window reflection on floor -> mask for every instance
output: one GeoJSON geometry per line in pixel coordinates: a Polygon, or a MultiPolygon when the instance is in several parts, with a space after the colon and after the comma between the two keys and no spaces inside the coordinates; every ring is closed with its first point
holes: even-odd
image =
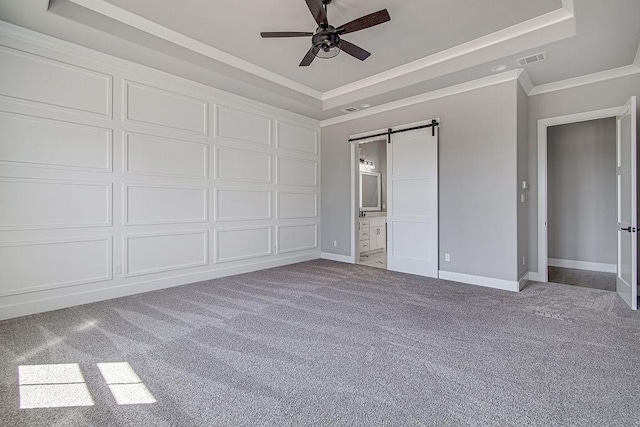
{"type": "Polygon", "coordinates": [[[144,404],[155,403],[156,400],[143,383],[135,372],[127,362],[121,362],[117,363],[101,363],[97,364],[117,403],[121,405],[136,404],[144,404]]]}
{"type": "Polygon", "coordinates": [[[93,406],[94,402],[88,389],[78,364],[57,364],[55,365],[33,365],[19,366],[19,383],[20,409],[63,407],[93,406]]]}
{"type": "MultiPolygon", "coordinates": [[[[25,365],[18,366],[18,383],[21,409],[72,407],[93,406],[94,402],[79,365],[75,363],[67,364],[25,365]]],[[[132,368],[127,362],[116,362],[114,363],[101,363],[97,365],[117,404],[122,405],[155,403],[157,401],[132,368]]]]}

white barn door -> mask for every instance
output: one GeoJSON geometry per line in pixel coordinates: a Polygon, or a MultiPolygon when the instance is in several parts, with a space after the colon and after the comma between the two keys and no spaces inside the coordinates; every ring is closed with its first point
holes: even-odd
{"type": "Polygon", "coordinates": [[[432,128],[416,130],[393,134],[387,150],[388,232],[388,269],[390,270],[437,278],[438,274],[438,136],[432,134],[432,128]]]}
{"type": "Polygon", "coordinates": [[[617,157],[616,161],[617,187],[618,258],[617,265],[617,292],[632,309],[637,310],[637,272],[638,268],[637,261],[637,184],[637,166],[636,155],[637,151],[636,118],[636,98],[632,97],[624,107],[617,117],[617,157]]]}

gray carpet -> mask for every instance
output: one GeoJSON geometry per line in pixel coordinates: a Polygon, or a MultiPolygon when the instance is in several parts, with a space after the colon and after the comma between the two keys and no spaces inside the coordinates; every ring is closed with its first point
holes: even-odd
{"type": "Polygon", "coordinates": [[[534,283],[518,294],[320,260],[0,322],[0,426],[151,425],[557,425],[640,425],[640,315],[626,308],[615,293],[562,285],[534,283]],[[77,364],[85,385],[94,406],[19,409],[28,399],[28,385],[53,381],[47,376],[27,378],[26,365],[77,364]],[[118,405],[97,365],[106,362],[127,362],[157,403],[118,405]]]}

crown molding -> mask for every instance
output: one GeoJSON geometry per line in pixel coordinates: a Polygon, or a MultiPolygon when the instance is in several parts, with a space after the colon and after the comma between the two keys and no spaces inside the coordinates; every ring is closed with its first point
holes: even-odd
{"type": "Polygon", "coordinates": [[[595,73],[546,84],[535,86],[528,95],[533,96],[556,91],[563,90],[580,86],[596,83],[607,80],[619,78],[640,73],[640,67],[636,65],[630,65],[595,73]]]}
{"type": "Polygon", "coordinates": [[[329,126],[397,109],[450,96],[461,93],[505,82],[509,81],[518,80],[524,70],[517,69],[456,85],[426,93],[380,105],[353,113],[324,120],[321,123],[321,127],[329,126]]]}
{"type": "MultiPolygon", "coordinates": [[[[520,38],[565,22],[576,23],[573,11],[573,0],[562,0],[562,7],[556,10],[437,53],[337,88],[324,92],[319,91],[218,49],[128,11],[103,0],[66,0],[70,2],[169,42],[241,70],[322,101],[324,111],[333,108],[326,101],[367,88],[441,64],[449,62],[449,66],[445,66],[447,72],[453,72],[460,69],[459,58],[520,38]]],[[[554,37],[563,37],[563,30],[553,31],[554,37]]]]}
{"type": "Polygon", "coordinates": [[[527,95],[529,95],[533,89],[534,85],[529,75],[525,69],[521,69],[522,71],[519,76],[518,80],[523,89],[527,95]]]}
{"type": "Polygon", "coordinates": [[[576,18],[573,13],[573,0],[563,0],[563,7],[559,9],[476,39],[417,60],[340,87],[324,92],[321,99],[325,101],[406,75],[418,71],[459,58],[531,33],[568,21],[572,21],[576,18]]]}
{"type": "Polygon", "coordinates": [[[68,0],[70,2],[159,38],[177,45],[196,53],[200,54],[283,86],[322,101],[322,92],[316,90],[261,67],[175,31],[107,2],[103,0],[68,0]]]}

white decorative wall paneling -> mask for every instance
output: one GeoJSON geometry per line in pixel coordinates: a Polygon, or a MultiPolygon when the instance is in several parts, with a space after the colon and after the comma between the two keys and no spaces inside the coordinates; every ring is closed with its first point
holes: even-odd
{"type": "Polygon", "coordinates": [[[176,270],[207,265],[209,261],[208,246],[208,230],[195,231],[128,235],[123,236],[124,242],[124,276],[128,277],[176,270]]]}
{"type": "Polygon", "coordinates": [[[259,144],[268,146],[272,146],[271,139],[271,119],[267,117],[242,111],[224,106],[218,105],[216,108],[216,136],[234,140],[259,144]]]}
{"type": "Polygon", "coordinates": [[[272,228],[268,226],[256,227],[216,229],[215,239],[216,245],[215,249],[216,263],[223,263],[267,256],[272,255],[272,228]]]}
{"type": "Polygon", "coordinates": [[[27,241],[12,243],[0,243],[0,271],[2,275],[0,282],[0,297],[69,286],[111,280],[112,246],[112,237],[107,237],[65,239],[42,241],[27,241]]]}
{"type": "Polygon", "coordinates": [[[203,143],[194,142],[149,135],[125,132],[123,140],[123,172],[127,174],[145,175],[182,178],[195,178],[204,179],[208,178],[209,152],[209,147],[203,143]]]}
{"type": "Polygon", "coordinates": [[[305,159],[280,156],[277,156],[277,184],[301,186],[318,186],[318,163],[314,161],[305,159]]]}
{"type": "Polygon", "coordinates": [[[318,216],[318,194],[314,192],[282,191],[277,191],[277,219],[294,219],[313,218],[318,216]]]}
{"type": "Polygon", "coordinates": [[[0,73],[0,94],[17,100],[66,109],[96,115],[111,117],[112,97],[112,76],[68,64],[4,46],[0,46],[0,64],[2,64],[2,73],[0,73]],[[71,88],[81,88],[81,90],[71,90],[71,88]]]}
{"type": "Polygon", "coordinates": [[[281,225],[276,227],[277,231],[277,254],[314,249],[318,247],[318,224],[298,224],[296,225],[281,225]]]}
{"type": "Polygon", "coordinates": [[[100,128],[63,122],[19,114],[0,112],[0,162],[8,165],[62,169],[84,171],[112,172],[112,129],[100,128]]]}
{"type": "Polygon", "coordinates": [[[219,180],[237,181],[241,181],[253,183],[261,183],[268,184],[272,182],[271,173],[271,155],[264,153],[233,149],[225,147],[216,147],[215,162],[215,178],[219,180]]]}
{"type": "Polygon", "coordinates": [[[238,221],[261,220],[268,220],[272,219],[272,199],[270,190],[258,190],[217,188],[215,191],[215,198],[214,202],[215,208],[215,221],[238,221]]]}
{"type": "Polygon", "coordinates": [[[184,187],[138,184],[123,184],[123,191],[124,217],[122,222],[126,225],[178,224],[183,223],[202,223],[208,221],[208,187],[184,187]]]}
{"type": "Polygon", "coordinates": [[[320,138],[318,121],[22,29],[0,21],[0,298],[0,320],[33,313],[318,258],[320,138]]]}
{"type": "Polygon", "coordinates": [[[163,127],[193,132],[206,135],[208,131],[208,101],[198,99],[146,85],[125,80],[125,101],[124,108],[126,121],[137,122],[163,127]]]}
{"type": "Polygon", "coordinates": [[[285,122],[278,121],[276,126],[277,130],[277,134],[278,148],[288,150],[317,155],[318,153],[318,131],[305,127],[285,122]]]}
{"type": "Polygon", "coordinates": [[[112,183],[96,183],[52,180],[0,178],[0,197],[3,206],[0,210],[0,230],[54,229],[64,228],[107,227],[112,225],[112,183]]]}

